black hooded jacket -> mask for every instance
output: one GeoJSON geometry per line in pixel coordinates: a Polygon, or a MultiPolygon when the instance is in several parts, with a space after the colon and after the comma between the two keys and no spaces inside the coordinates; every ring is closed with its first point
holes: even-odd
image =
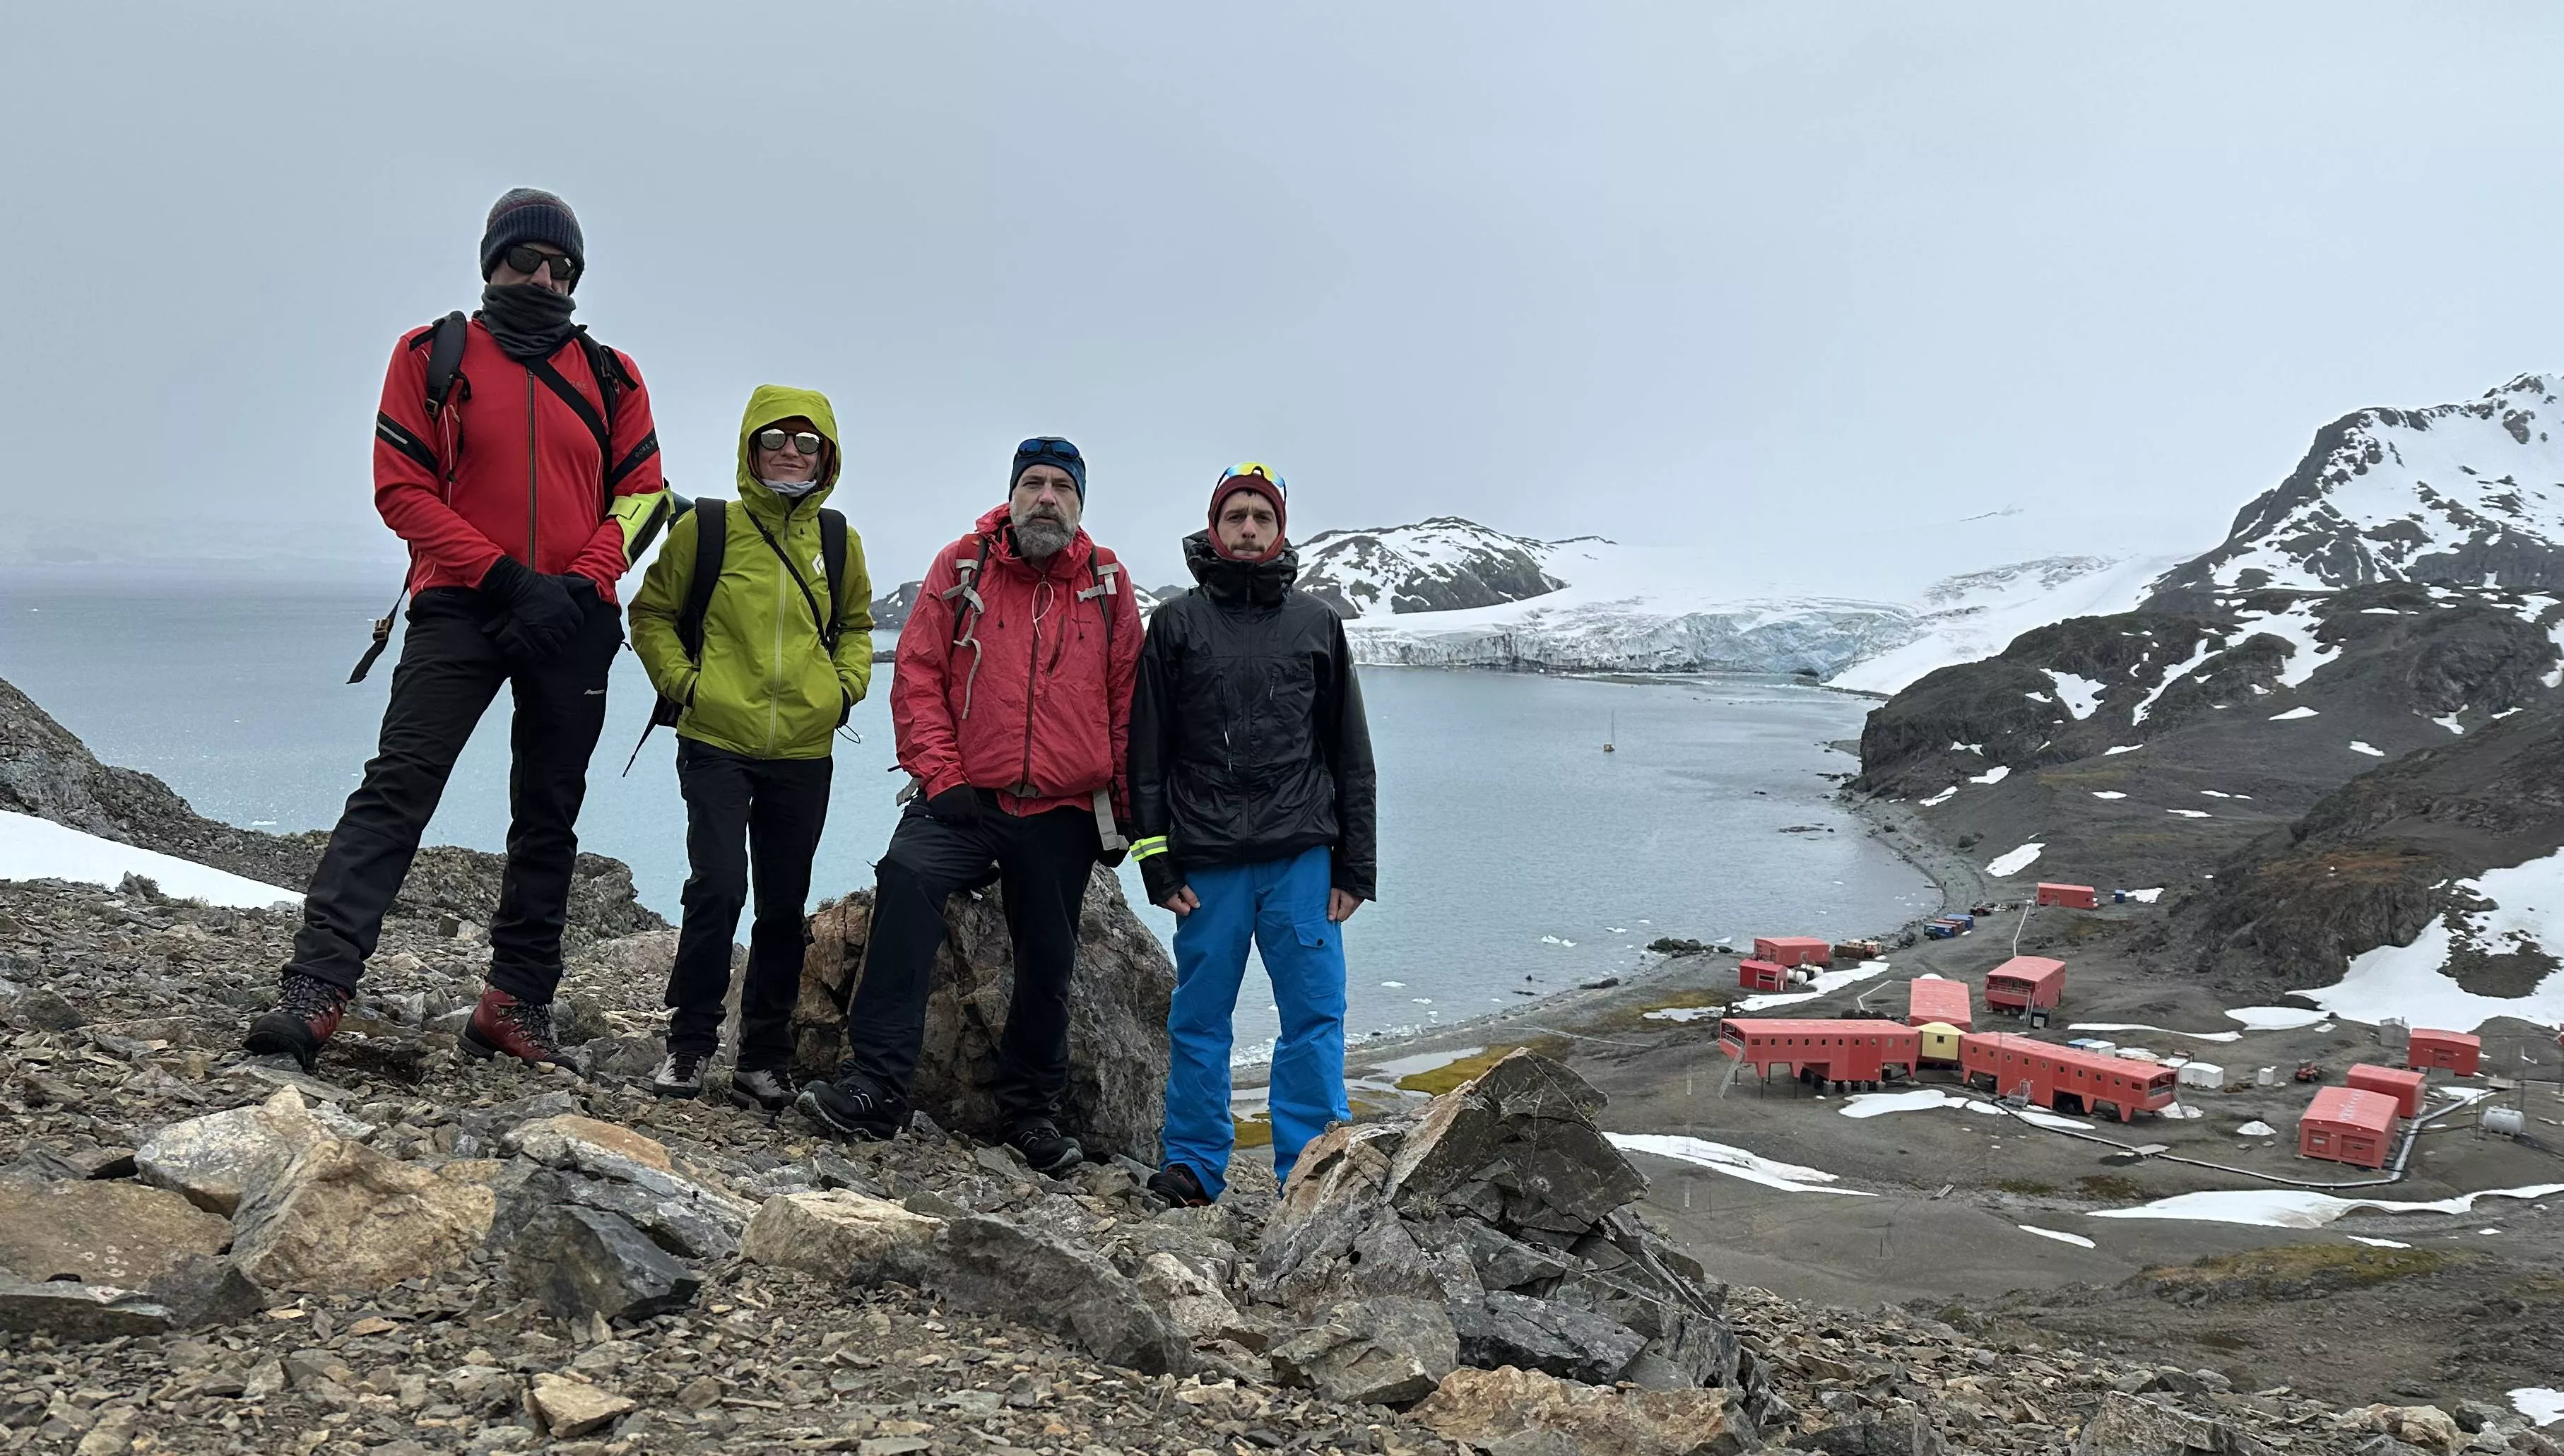
{"type": "Polygon", "coordinates": [[[1187,567],[1200,585],[1162,604],[1151,621],[1141,659],[1131,721],[1130,765],[1136,846],[1165,836],[1170,852],[1156,864],[1183,867],[1262,862],[1332,845],[1332,886],[1367,900],[1376,899],[1376,773],[1358,684],[1342,625],[1330,607],[1290,586],[1297,574],[1297,553],[1288,549],[1264,563],[1220,557],[1203,530],[1184,540],[1187,567]]]}

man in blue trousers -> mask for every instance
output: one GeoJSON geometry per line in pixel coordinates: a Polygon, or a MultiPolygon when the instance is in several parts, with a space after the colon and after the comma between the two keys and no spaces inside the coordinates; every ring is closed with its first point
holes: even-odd
{"type": "Polygon", "coordinates": [[[1229,1074],[1233,1013],[1251,940],[1269,972],[1282,1027],[1271,1065],[1269,1103],[1276,1173],[1286,1180],[1299,1151],[1331,1123],[1349,1118],[1343,1073],[1346,973],[1341,925],[1376,894],[1376,776],[1358,685],[1342,625],[1329,607],[1293,587],[1298,561],[1287,541],[1284,480],[1264,464],[1243,463],[1222,474],[1210,500],[1208,529],[1185,538],[1185,558],[1198,586],[1166,602],[1152,618],[1137,677],[1129,753],[1135,844],[1149,898],[1178,916],[1162,1166],[1148,1186],[1175,1206],[1204,1206],[1220,1197],[1233,1141],[1229,1074]]]}

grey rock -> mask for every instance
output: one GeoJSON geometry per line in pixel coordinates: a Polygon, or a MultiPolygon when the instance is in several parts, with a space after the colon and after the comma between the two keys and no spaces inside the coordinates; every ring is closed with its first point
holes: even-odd
{"type": "Polygon", "coordinates": [[[165,1333],[174,1326],[169,1310],[141,1295],[109,1286],[63,1281],[31,1282],[0,1273],[0,1330],[24,1334],[42,1334],[58,1340],[81,1342],[165,1333]]]}
{"type": "Polygon", "coordinates": [[[2353,1448],[2353,1456],[2435,1456],[2432,1452],[2399,1440],[2389,1435],[2379,1434],[2353,1448]]]}
{"type": "Polygon", "coordinates": [[[2449,1408],[2449,1412],[2457,1422],[2460,1430],[2470,1434],[2483,1430],[2487,1425],[2506,1424],[2518,1418],[2515,1411],[2483,1401],[2472,1399],[2457,1399],[2449,1408]]]}
{"type": "Polygon", "coordinates": [[[202,1211],[174,1193],[129,1182],[79,1180],[45,1181],[14,1179],[0,1182],[0,1268],[37,1280],[73,1279],[135,1289],[188,1254],[214,1254],[233,1238],[233,1230],[223,1219],[202,1211]]]}
{"type": "Polygon", "coordinates": [[[1191,1366],[1189,1342],[1137,1287],[1100,1256],[1001,1219],[976,1215],[951,1219],[940,1229],[925,1256],[925,1287],[962,1308],[1025,1323],[1072,1338],[1099,1358],[1150,1373],[1181,1373],[1191,1366]]]}
{"type": "Polygon", "coordinates": [[[6,1009],[11,1020],[25,1029],[50,1032],[68,1032],[88,1023],[88,1015],[56,992],[42,987],[25,990],[9,1002],[6,1009]]]}
{"type": "Polygon", "coordinates": [[[1421,1299],[1383,1298],[1340,1304],[1328,1311],[1323,1323],[1283,1341],[1268,1352],[1277,1383],[1313,1389],[1329,1400],[1403,1406],[1424,1398],[1460,1363],[1459,1339],[1443,1306],[1421,1299]]]}
{"type": "Polygon", "coordinates": [[[190,1329],[242,1323],[254,1318],[265,1308],[265,1292],[226,1256],[190,1254],[165,1269],[144,1287],[146,1297],[169,1310],[173,1328],[190,1329]]]}
{"type": "Polygon", "coordinates": [[[1645,1348],[1647,1341],[1624,1325],[1589,1311],[1554,1305],[1522,1295],[1500,1291],[1486,1294],[1474,1301],[1454,1301],[1449,1308],[1449,1320],[1457,1335],[1459,1361],[1486,1369],[1508,1364],[1595,1384],[1606,1384],[1620,1378],[1645,1348]]]}
{"type": "Polygon", "coordinates": [[[637,1321],[686,1307],[700,1290],[701,1279],[625,1220],[613,1214],[582,1207],[560,1205],[534,1221],[517,1245],[509,1267],[515,1285],[538,1298],[553,1315],[569,1320],[637,1321]]]}
{"type": "Polygon", "coordinates": [[[2270,1449],[2234,1426],[2114,1389],[2104,1395],[2100,1405],[2084,1424],[2073,1445],[2072,1456],[2184,1456],[2188,1453],[2206,1453],[2210,1456],[2265,1456],[2270,1449]]]}
{"type": "Polygon", "coordinates": [[[1850,1420],[1816,1431],[1793,1436],[1785,1444],[1790,1449],[1825,1452],[1829,1456],[1942,1456],[1945,1446],[1938,1432],[1919,1410],[1909,1408],[1890,1412],[1864,1412],[1850,1420]]]}
{"type": "Polygon", "coordinates": [[[265,1191],[304,1150],[333,1136],[355,1139],[371,1135],[372,1130],[331,1110],[324,1116],[308,1105],[302,1090],[287,1086],[260,1104],[170,1124],[151,1135],[134,1155],[137,1174],[144,1182],[179,1193],[201,1208],[229,1218],[248,1197],[265,1191]]]}

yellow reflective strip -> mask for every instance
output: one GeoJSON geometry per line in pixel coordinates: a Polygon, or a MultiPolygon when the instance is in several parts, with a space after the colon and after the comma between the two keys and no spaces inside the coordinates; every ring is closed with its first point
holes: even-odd
{"type": "Polygon", "coordinates": [[[1135,841],[1131,848],[1131,853],[1134,858],[1143,860],[1168,852],[1170,847],[1168,839],[1162,836],[1135,841]]]}
{"type": "Polygon", "coordinates": [[[610,514],[621,525],[628,560],[642,550],[663,522],[660,518],[670,505],[667,491],[659,491],[616,497],[610,514]]]}

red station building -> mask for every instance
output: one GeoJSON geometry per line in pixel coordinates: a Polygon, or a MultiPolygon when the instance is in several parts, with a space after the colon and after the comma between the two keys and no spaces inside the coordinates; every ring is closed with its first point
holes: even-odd
{"type": "Polygon", "coordinates": [[[2039,956],[2014,956],[1989,973],[1985,995],[1991,1009],[2019,1015],[2030,1006],[2053,1007],[2061,1002],[2065,966],[2061,961],[2039,956]]]}
{"type": "Polygon", "coordinates": [[[2418,1116],[2426,1088],[2427,1074],[2419,1070],[2399,1069],[2364,1063],[2349,1067],[2344,1083],[2351,1089],[2379,1093],[2394,1102],[2397,1115],[2408,1118],[2418,1116]]]}
{"type": "Polygon", "coordinates": [[[2416,1027],[2409,1032],[2407,1069],[2444,1069],[2459,1076],[2473,1076],[2477,1073],[2480,1057],[2480,1041],[2476,1036],[2448,1030],[2427,1029],[2416,1027]]]}
{"type": "Polygon", "coordinates": [[[1830,966],[1831,942],[1819,937],[1796,936],[1758,937],[1754,940],[1754,958],[1774,963],[1786,968],[1804,965],[1830,966]]]}
{"type": "Polygon", "coordinates": [[[1896,1066],[1910,1077],[1920,1057],[1921,1033],[1887,1020],[1814,1020],[1729,1017],[1722,1021],[1720,1047],[1733,1059],[1753,1068],[1768,1082],[1773,1066],[1790,1066],[1801,1081],[1876,1083],[1884,1078],[1887,1067],[1896,1066]]]}
{"type": "Polygon", "coordinates": [[[2096,909],[2099,903],[2095,887],[2056,883],[2040,882],[2035,887],[2035,906],[2052,906],[2089,910],[2096,909]]]}
{"type": "Polygon", "coordinates": [[[2390,1095],[2345,1086],[2320,1088],[2300,1120],[2300,1155],[2343,1162],[2373,1168],[2382,1167],[2387,1158],[2397,1120],[2395,1103],[2390,1095]]]}
{"type": "Polygon", "coordinates": [[[1788,971],[1783,965],[1766,960],[1748,958],[1740,961],[1738,983],[1741,989],[1753,991],[1779,991],[1786,988],[1788,971]]]}
{"type": "Polygon", "coordinates": [[[2123,1123],[2132,1122],[2137,1112],[2158,1112],[2177,1100],[2178,1069],[2090,1053],[2006,1033],[1971,1033],[1961,1038],[1960,1066],[1969,1085],[1985,1085],[2004,1096],[2026,1088],[2033,1105],[2055,1110],[2061,1097],[2074,1099],[2084,1113],[2098,1116],[2098,1105],[2109,1104],[2123,1123]]]}
{"type": "Polygon", "coordinates": [[[1948,979],[1919,977],[1909,982],[1909,1007],[1906,1024],[1917,1027],[1932,1023],[1944,1023],[1963,1031],[1972,1030],[1972,1002],[1969,986],[1964,982],[1948,979]]]}

